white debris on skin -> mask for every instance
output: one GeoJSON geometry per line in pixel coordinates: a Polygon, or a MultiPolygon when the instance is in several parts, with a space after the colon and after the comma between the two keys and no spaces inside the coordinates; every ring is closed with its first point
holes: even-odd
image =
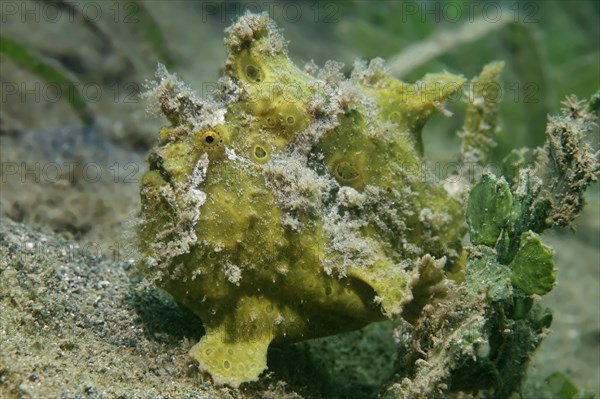
{"type": "Polygon", "coordinates": [[[365,205],[372,207],[371,211],[365,213],[365,217],[369,223],[377,226],[383,231],[398,236],[402,236],[408,229],[405,222],[408,217],[412,215],[410,203],[413,196],[415,195],[408,186],[402,190],[392,190],[392,199],[386,197],[386,194],[379,187],[372,185],[367,185],[363,191],[366,196],[365,205]],[[399,204],[407,204],[404,206],[399,206],[399,204]]]}
{"type": "MultiPolygon", "coordinates": [[[[190,249],[198,242],[195,227],[200,215],[200,209],[206,200],[206,193],[199,188],[205,179],[209,162],[207,154],[203,154],[198,161],[185,185],[177,184],[175,189],[170,185],[164,185],[160,187],[159,192],[172,209],[175,221],[166,224],[165,229],[156,235],[156,241],[150,244],[151,255],[146,259],[146,263],[155,270],[150,279],[155,280],[161,280],[165,277],[164,272],[170,269],[169,265],[175,257],[189,253],[190,249]]],[[[173,278],[177,275],[183,276],[182,270],[173,270],[168,277],[173,278]]]]}
{"type": "Polygon", "coordinates": [[[282,220],[281,220],[283,225],[286,226],[295,232],[301,232],[303,227],[303,226],[299,219],[298,219],[294,217],[288,213],[287,213],[282,216],[282,220]]]}
{"type": "Polygon", "coordinates": [[[346,186],[342,186],[338,192],[337,199],[340,204],[346,207],[353,207],[362,208],[365,204],[367,200],[366,194],[358,192],[358,191],[351,187],[346,186]]]}
{"type": "Polygon", "coordinates": [[[240,267],[231,263],[232,262],[226,262],[223,267],[225,274],[226,277],[229,282],[238,286],[240,285],[240,283],[242,276],[242,271],[240,267]]]}
{"type": "MultiPolygon", "coordinates": [[[[401,132],[397,123],[389,121],[385,121],[381,122],[378,121],[375,125],[369,124],[365,133],[367,137],[369,137],[375,140],[382,140],[386,142],[391,143],[398,139],[399,136],[401,136],[401,132]]],[[[405,136],[409,136],[409,133],[404,133],[405,136]]]]}
{"type": "Polygon", "coordinates": [[[228,102],[236,98],[239,94],[239,88],[230,80],[223,79],[219,81],[223,92],[228,91],[222,95],[224,102],[213,99],[203,100],[196,95],[195,91],[178,78],[176,74],[170,74],[164,65],[159,63],[155,74],[156,80],[151,82],[147,80],[146,85],[147,91],[141,95],[147,100],[146,110],[150,115],[164,115],[176,126],[187,125],[189,132],[197,131],[207,126],[212,126],[224,123],[228,102]]]}
{"type": "Polygon", "coordinates": [[[274,325],[279,325],[283,323],[285,319],[284,318],[281,314],[278,314],[278,315],[274,322],[274,325]]]}
{"type": "Polygon", "coordinates": [[[205,180],[209,162],[207,154],[205,152],[197,162],[190,177],[186,188],[183,192],[182,201],[187,213],[189,211],[189,216],[186,215],[183,219],[190,219],[192,227],[194,230],[200,215],[200,207],[206,202],[206,193],[200,190],[201,183],[205,180]]]}
{"type": "Polygon", "coordinates": [[[268,163],[264,167],[267,184],[273,191],[275,202],[279,208],[288,213],[283,222],[289,222],[291,228],[298,229],[297,216],[302,215],[316,215],[322,207],[325,199],[329,194],[335,183],[330,176],[321,176],[307,166],[307,158],[297,153],[289,156],[280,156],[273,159],[268,163]]]}
{"type": "Polygon", "coordinates": [[[317,77],[318,79],[323,80],[326,85],[331,86],[339,86],[344,79],[345,78],[342,69],[345,65],[343,63],[331,60],[328,60],[322,69],[318,70],[317,77]]]}
{"type": "Polygon", "coordinates": [[[335,274],[341,278],[346,277],[348,268],[359,265],[365,267],[374,264],[376,257],[374,250],[376,243],[370,238],[365,236],[360,230],[368,223],[362,220],[350,218],[349,214],[341,215],[337,206],[333,206],[323,218],[323,230],[328,239],[331,258],[329,262],[325,262],[323,265],[325,271],[328,275],[335,274]]]}
{"type": "Polygon", "coordinates": [[[286,51],[286,42],[282,35],[269,17],[267,13],[263,13],[259,15],[253,14],[247,11],[244,17],[240,19],[226,30],[227,37],[224,42],[229,50],[230,54],[237,54],[246,44],[255,40],[263,33],[267,33],[267,40],[264,40],[258,51],[268,54],[276,54],[286,51]]]}
{"type": "Polygon", "coordinates": [[[379,305],[384,302],[385,298],[386,297],[376,296],[378,295],[374,296],[373,301],[375,304],[379,305]]]}

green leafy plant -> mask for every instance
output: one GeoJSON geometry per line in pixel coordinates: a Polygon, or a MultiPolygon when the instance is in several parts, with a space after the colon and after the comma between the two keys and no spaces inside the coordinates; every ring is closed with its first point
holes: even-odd
{"type": "MultiPolygon", "coordinates": [[[[583,207],[583,193],[589,185],[597,180],[598,166],[595,153],[584,138],[596,125],[597,93],[588,103],[571,97],[566,100],[562,115],[548,118],[546,145],[534,151],[537,159],[529,165],[518,164],[521,168],[509,184],[505,178],[486,173],[470,190],[466,213],[472,246],[468,249],[463,281],[445,297],[436,301],[436,306],[426,307],[410,332],[410,350],[401,353],[398,382],[393,382],[385,392],[385,398],[458,398],[470,391],[480,398],[507,398],[519,389],[531,355],[541,342],[552,321],[552,312],[538,304],[536,298],[551,291],[556,281],[552,249],[543,244],[539,232],[558,226],[570,226],[583,207]]],[[[588,397],[561,374],[555,374],[549,378],[549,394],[562,398],[588,397]]],[[[487,148],[487,140],[480,145],[487,148]]]]}

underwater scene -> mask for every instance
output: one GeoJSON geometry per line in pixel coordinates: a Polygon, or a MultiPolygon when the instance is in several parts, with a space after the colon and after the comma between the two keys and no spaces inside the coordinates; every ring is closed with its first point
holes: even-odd
{"type": "Polygon", "coordinates": [[[593,0],[247,0],[3,0],[0,9],[0,399],[377,399],[600,399],[600,189],[598,182],[600,143],[600,2],[593,0]]]}

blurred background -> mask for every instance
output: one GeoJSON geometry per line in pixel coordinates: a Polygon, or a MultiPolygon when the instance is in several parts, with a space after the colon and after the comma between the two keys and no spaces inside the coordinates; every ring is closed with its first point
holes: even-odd
{"type": "MultiPolygon", "coordinates": [[[[419,80],[425,73],[445,70],[472,78],[491,60],[505,61],[499,133],[493,159],[499,162],[510,150],[523,146],[534,147],[543,143],[547,115],[558,112],[565,97],[574,94],[585,100],[600,88],[600,4],[597,0],[489,1],[347,1],[142,1],[136,0],[114,1],[8,1],[0,1],[0,143],[1,169],[0,215],[26,224],[47,226],[77,241],[95,241],[110,248],[131,222],[138,207],[138,181],[146,166],[144,160],[165,120],[147,115],[141,93],[147,80],[153,79],[158,62],[163,64],[203,96],[209,95],[222,71],[226,55],[223,43],[224,29],[244,11],[266,12],[274,19],[289,42],[289,57],[300,67],[311,61],[321,66],[329,59],[343,62],[348,76],[356,59],[383,58],[394,75],[410,83],[419,80]]],[[[553,331],[533,359],[531,385],[556,371],[563,372],[581,386],[600,396],[600,193],[597,183],[587,193],[588,206],[578,221],[576,231],[558,231],[545,238],[557,251],[558,287],[544,300],[555,312],[553,331]]],[[[433,166],[456,160],[459,150],[458,132],[466,104],[459,97],[447,105],[453,116],[435,115],[424,130],[426,154],[433,166]]],[[[599,137],[597,129],[589,139],[598,149],[599,137]]]]}

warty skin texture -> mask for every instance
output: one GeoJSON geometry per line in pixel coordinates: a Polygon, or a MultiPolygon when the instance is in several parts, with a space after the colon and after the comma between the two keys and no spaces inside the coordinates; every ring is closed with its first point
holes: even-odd
{"type": "Polygon", "coordinates": [[[334,62],[319,70],[311,65],[300,71],[286,55],[285,42],[267,17],[247,14],[229,29],[226,43],[229,53],[219,90],[211,100],[201,101],[173,76],[161,71],[158,83],[149,95],[172,124],[160,130],[159,142],[149,156],[149,170],[142,179],[142,224],[139,233],[146,276],[202,319],[207,333],[190,353],[217,383],[234,386],[257,379],[266,366],[266,354],[270,342],[294,342],[360,328],[369,323],[402,315],[411,318],[436,290],[427,290],[442,280],[444,270],[460,269],[461,239],[465,231],[463,206],[436,183],[422,177],[421,129],[430,115],[465,82],[463,77],[446,73],[429,75],[414,85],[398,81],[387,73],[379,60],[355,65],[353,75],[346,80],[334,62]]]}

